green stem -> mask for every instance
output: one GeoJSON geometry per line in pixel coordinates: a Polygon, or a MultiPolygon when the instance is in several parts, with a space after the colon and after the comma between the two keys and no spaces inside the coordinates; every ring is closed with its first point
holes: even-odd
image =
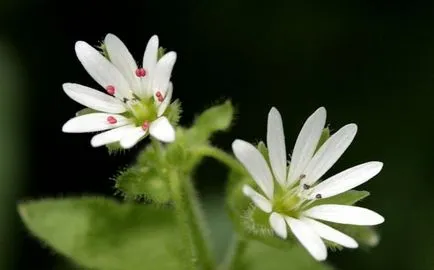
{"type": "Polygon", "coordinates": [[[204,146],[197,148],[195,152],[201,155],[215,158],[235,171],[241,174],[246,174],[246,170],[244,168],[235,158],[224,151],[218,148],[211,146],[204,146]]]}
{"type": "Polygon", "coordinates": [[[207,234],[205,229],[204,218],[192,183],[190,178],[186,177],[181,178],[179,174],[175,169],[170,174],[171,191],[175,205],[177,220],[183,235],[183,240],[188,247],[188,258],[191,258],[191,262],[190,269],[200,269],[209,270],[215,268],[214,261],[208,244],[209,242],[206,236],[207,234]]]}
{"type": "Polygon", "coordinates": [[[225,256],[223,263],[220,267],[221,270],[235,270],[239,268],[240,262],[243,254],[246,249],[247,245],[247,241],[236,234],[234,234],[232,239],[231,244],[225,256]]]}
{"type": "Polygon", "coordinates": [[[183,197],[181,182],[177,173],[174,171],[169,174],[170,188],[172,198],[175,204],[175,208],[176,218],[177,223],[180,228],[180,237],[182,238],[182,242],[186,248],[182,250],[186,251],[185,258],[191,258],[190,260],[186,261],[187,269],[197,269],[196,265],[197,257],[197,250],[193,241],[193,235],[192,229],[189,224],[188,206],[187,206],[183,197]]]}
{"type": "Polygon", "coordinates": [[[193,232],[193,240],[196,246],[198,252],[198,256],[200,261],[201,269],[208,270],[215,269],[215,264],[209,243],[212,241],[209,238],[209,233],[208,228],[205,223],[205,216],[199,202],[198,197],[193,184],[190,177],[186,177],[183,183],[183,188],[185,195],[186,204],[187,204],[190,217],[189,221],[193,232]]]}

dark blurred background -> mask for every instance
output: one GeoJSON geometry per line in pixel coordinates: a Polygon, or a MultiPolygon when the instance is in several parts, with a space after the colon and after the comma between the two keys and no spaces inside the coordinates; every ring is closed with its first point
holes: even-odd
{"type": "MultiPolygon", "coordinates": [[[[335,1],[240,0],[128,1],[110,1],[1,0],[0,5],[0,158],[0,217],[1,269],[55,269],[63,259],[31,238],[21,224],[15,210],[16,202],[24,199],[83,194],[113,194],[111,177],[121,168],[134,160],[137,149],[119,156],[109,156],[104,148],[93,149],[90,145],[90,134],[62,134],[61,127],[81,106],[68,98],[60,88],[63,82],[76,82],[98,88],[79,63],[74,52],[74,41],[83,40],[97,46],[109,31],[119,36],[128,46],[136,59],[141,59],[147,41],[151,35],[158,33],[162,46],[179,53],[173,76],[175,88],[174,96],[182,101],[184,110],[182,124],[189,125],[196,114],[212,104],[230,97],[237,108],[237,119],[231,131],[215,137],[215,144],[229,151],[233,139],[237,137],[252,141],[265,138],[267,113],[271,106],[276,106],[283,115],[289,152],[304,120],[319,106],[327,106],[329,126],[334,130],[352,121],[359,125],[359,133],[342,160],[335,165],[331,173],[370,160],[379,160],[385,163],[383,172],[363,187],[373,194],[362,204],[384,214],[386,221],[380,228],[382,238],[379,246],[369,251],[345,251],[332,254],[329,261],[339,269],[396,269],[415,270],[434,269],[434,215],[431,207],[434,203],[433,154],[434,26],[434,1],[335,1]]],[[[221,229],[229,226],[217,211],[221,208],[221,201],[215,200],[224,193],[225,168],[208,159],[199,171],[197,183],[203,198],[216,204],[208,212],[221,229]]],[[[213,234],[224,237],[227,233],[220,231],[213,234]]]]}

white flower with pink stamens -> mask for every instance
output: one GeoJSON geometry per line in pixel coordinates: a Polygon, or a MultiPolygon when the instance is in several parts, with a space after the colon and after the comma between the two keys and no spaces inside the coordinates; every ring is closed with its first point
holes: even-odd
{"type": "Polygon", "coordinates": [[[104,45],[107,54],[107,58],[94,48],[84,41],[78,41],[75,45],[75,50],[78,58],[91,77],[105,89],[106,93],[75,83],[63,83],[64,92],[72,99],[96,112],[75,117],[66,122],[62,128],[63,132],[76,133],[105,131],[94,136],[90,144],[95,147],[117,142],[124,148],[130,148],[143,138],[149,134],[161,142],[172,142],[175,138],[175,129],[164,114],[171,101],[173,87],[170,80],[173,67],[177,57],[175,52],[168,52],[158,59],[159,41],[157,35],[150,38],[145,51],[141,67],[138,66],[127,48],[119,38],[112,34],[105,36],[104,45]]]}
{"type": "Polygon", "coordinates": [[[344,247],[357,248],[358,244],[353,238],[317,220],[321,220],[335,223],[370,226],[384,222],[384,218],[371,210],[355,206],[332,204],[311,205],[315,200],[334,196],[347,191],[367,181],[379,173],[383,166],[382,162],[372,161],[348,169],[317,184],[319,180],[341,156],[353,140],[357,131],[357,125],[349,124],[343,127],[334,134],[316,151],[326,120],[326,110],[322,106],[310,116],[305,123],[296,141],[288,169],[287,163],[286,150],[282,119],[277,109],[272,108],[268,116],[267,143],[269,154],[269,166],[263,155],[250,143],[240,140],[235,140],[232,145],[235,155],[248,171],[259,188],[262,194],[246,184],[243,188],[243,193],[250,198],[256,207],[269,214],[269,225],[279,237],[286,239],[288,233],[287,226],[299,241],[316,260],[325,260],[327,256],[327,249],[323,239],[336,243],[344,247]]]}

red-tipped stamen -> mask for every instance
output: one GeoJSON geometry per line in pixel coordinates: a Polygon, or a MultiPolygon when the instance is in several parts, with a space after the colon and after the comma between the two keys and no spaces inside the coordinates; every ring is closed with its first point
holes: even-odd
{"type": "Polygon", "coordinates": [[[116,118],[112,116],[108,116],[107,118],[107,122],[110,124],[116,124],[117,123],[117,119],[116,118]]]}
{"type": "Polygon", "coordinates": [[[108,85],[107,87],[106,85],[106,90],[108,94],[113,95],[115,94],[115,87],[112,85],[108,85]]]}
{"type": "Polygon", "coordinates": [[[159,91],[157,91],[155,95],[156,95],[158,101],[161,102],[165,99],[164,98],[161,92],[159,91]]]}
{"type": "Polygon", "coordinates": [[[142,124],[142,129],[146,131],[149,127],[149,123],[150,122],[146,121],[142,124]]]}
{"type": "Polygon", "coordinates": [[[137,77],[145,77],[146,75],[146,73],[145,69],[141,68],[137,68],[139,69],[136,69],[135,73],[137,77]]]}

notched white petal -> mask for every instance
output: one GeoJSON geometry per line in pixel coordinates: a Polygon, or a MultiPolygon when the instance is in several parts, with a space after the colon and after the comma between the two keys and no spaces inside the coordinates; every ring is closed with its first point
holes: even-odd
{"type": "Polygon", "coordinates": [[[130,120],[120,115],[109,114],[105,113],[92,113],[73,118],[66,122],[62,127],[62,131],[68,133],[76,133],[93,132],[107,130],[126,125],[131,123],[130,120]],[[117,121],[115,123],[110,121],[109,122],[109,118],[113,118],[117,121]]]}
{"type": "Polygon", "coordinates": [[[162,116],[157,119],[150,124],[150,126],[149,131],[152,136],[160,141],[165,142],[173,142],[175,139],[175,131],[174,127],[173,127],[165,116],[162,116]]]}
{"type": "Polygon", "coordinates": [[[320,194],[322,198],[331,197],[349,190],[362,184],[369,180],[380,172],[383,166],[382,162],[371,161],[348,169],[325,180],[313,188],[311,192],[310,199],[314,199],[317,194],[320,194]]]}
{"type": "Polygon", "coordinates": [[[358,247],[358,243],[352,238],[345,234],[333,228],[315,220],[308,218],[304,217],[300,219],[302,220],[301,221],[307,224],[322,238],[338,244],[344,247],[351,248],[356,248],[358,247]]]}
{"type": "Polygon", "coordinates": [[[166,94],[166,92],[168,88],[170,80],[173,67],[176,61],[177,55],[175,52],[168,52],[158,61],[155,68],[155,72],[153,77],[152,88],[154,95],[158,92],[160,92],[164,97],[166,94]]]}
{"type": "Polygon", "coordinates": [[[273,179],[269,168],[263,156],[254,146],[249,143],[242,140],[236,139],[232,144],[232,148],[234,153],[236,157],[244,166],[250,174],[254,180],[268,198],[271,199],[273,198],[274,186],[273,179]]]}
{"type": "Polygon", "coordinates": [[[145,130],[141,127],[134,127],[134,128],[127,130],[123,135],[120,141],[120,143],[121,147],[127,149],[131,148],[135,145],[146,135],[147,131],[145,130]]]}
{"type": "Polygon", "coordinates": [[[75,50],[78,58],[81,63],[86,70],[93,79],[101,85],[105,90],[107,86],[114,86],[116,91],[115,92],[115,96],[122,97],[131,97],[129,84],[124,77],[112,63],[103,56],[94,48],[85,42],[81,41],[77,41],[75,45],[75,50]]]}
{"type": "Polygon", "coordinates": [[[300,177],[311,159],[316,149],[322,133],[325,124],[326,118],[326,111],[324,107],[320,107],[307,119],[302,128],[298,136],[292,153],[288,177],[287,184],[290,185],[297,181],[300,177]]]}
{"type": "Polygon", "coordinates": [[[110,60],[122,74],[129,83],[132,90],[138,90],[140,87],[140,81],[138,77],[137,77],[135,73],[138,67],[133,57],[124,43],[116,36],[112,34],[107,34],[104,41],[105,46],[110,58],[110,60]]]}
{"type": "Polygon", "coordinates": [[[310,226],[299,220],[294,218],[288,217],[284,217],[291,230],[295,236],[300,242],[315,259],[319,261],[324,261],[327,257],[327,251],[326,247],[324,243],[316,232],[312,230],[310,226]]]}
{"type": "Polygon", "coordinates": [[[280,238],[285,239],[287,238],[287,226],[284,218],[281,214],[274,212],[270,215],[269,220],[270,225],[274,231],[280,238]]]}
{"type": "Polygon", "coordinates": [[[312,185],[313,184],[331,168],[346,150],[353,140],[357,132],[357,125],[353,124],[348,124],[340,129],[327,140],[320,148],[315,154],[307,166],[303,173],[306,177],[302,180],[304,184],[312,185]]]}
{"type": "Polygon", "coordinates": [[[173,85],[170,81],[166,95],[162,103],[159,105],[158,110],[158,117],[159,117],[164,114],[164,113],[170,104],[172,97],[173,89],[173,85]]]}
{"type": "Polygon", "coordinates": [[[77,102],[87,107],[95,110],[104,112],[109,113],[122,113],[126,111],[124,104],[118,99],[96,90],[85,86],[73,83],[64,83],[63,88],[64,92],[72,99],[77,102]]]}
{"type": "Polygon", "coordinates": [[[93,147],[97,147],[108,144],[117,142],[130,130],[134,128],[134,125],[128,125],[120,127],[95,135],[91,140],[91,144],[93,147]]]}
{"type": "Polygon", "coordinates": [[[245,195],[251,199],[255,205],[263,211],[267,213],[270,213],[272,209],[272,206],[268,199],[263,196],[257,192],[249,186],[248,185],[244,185],[242,190],[244,194],[245,195]]]}
{"type": "Polygon", "coordinates": [[[268,115],[267,130],[267,144],[271,166],[276,179],[282,186],[286,184],[286,180],[287,162],[286,153],[285,139],[282,120],[281,116],[277,109],[273,107],[270,111],[268,115]]]}
{"type": "Polygon", "coordinates": [[[148,72],[152,72],[153,68],[154,69],[157,62],[159,43],[159,41],[158,36],[154,35],[149,40],[147,44],[143,58],[142,65],[144,69],[148,72]]]}
{"type": "Polygon", "coordinates": [[[384,218],[377,213],[371,210],[365,208],[353,206],[332,204],[325,204],[321,205],[315,206],[303,212],[303,214],[308,217],[321,220],[344,224],[359,225],[371,226],[380,224],[384,222],[384,218]]]}

